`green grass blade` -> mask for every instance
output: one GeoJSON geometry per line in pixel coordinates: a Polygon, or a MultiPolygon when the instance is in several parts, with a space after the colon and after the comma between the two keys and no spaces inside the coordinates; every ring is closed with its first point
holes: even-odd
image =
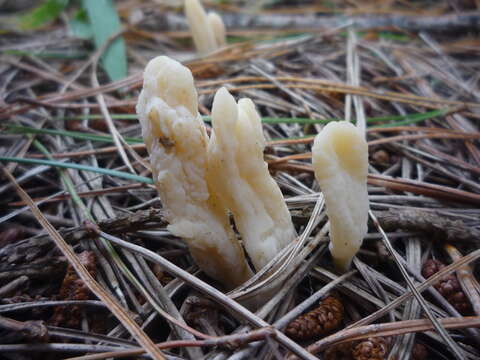
{"type": "MultiPolygon", "coordinates": [[[[440,116],[444,115],[450,111],[450,109],[440,109],[422,113],[368,118],[367,122],[371,127],[380,128],[409,125],[417,123],[440,116]],[[390,122],[385,124],[371,125],[379,122],[390,122]]],[[[40,129],[15,125],[7,125],[6,128],[10,133],[23,134],[43,134],[65,136],[78,139],[102,142],[113,143],[113,138],[109,135],[99,135],[81,132],[63,130],[45,129],[40,129]]],[[[266,117],[262,118],[262,123],[274,124],[285,123],[308,124],[325,124],[331,121],[337,121],[342,119],[320,119],[298,118],[279,118],[266,117]]],[[[125,141],[131,145],[144,143],[141,138],[125,137],[125,141]]],[[[116,114],[111,117],[132,119],[136,119],[136,115],[132,114],[116,114]]],[[[68,119],[88,118],[93,119],[102,118],[102,115],[91,115],[87,116],[80,116],[68,117],[68,119]]],[[[203,121],[210,122],[212,118],[205,116],[203,121]]]]}
{"type": "Polygon", "coordinates": [[[127,180],[131,180],[147,184],[153,184],[153,179],[125,172],[110,169],[106,169],[92,166],[77,164],[73,163],[61,162],[53,160],[35,159],[26,158],[6,157],[0,156],[0,161],[7,162],[14,162],[27,164],[44,165],[61,168],[68,168],[73,169],[93,172],[114,177],[122,178],[127,180]]]}
{"type": "MultiPolygon", "coordinates": [[[[72,181],[67,171],[64,169],[57,168],[58,172],[65,187],[67,191],[71,196],[71,197],[74,202],[79,208],[83,213],[85,217],[93,221],[93,218],[90,213],[88,209],[83,202],[77,192],[75,186],[72,181]]],[[[45,146],[38,140],[34,140],[33,145],[41,152],[51,161],[55,161],[51,154],[45,146]]]]}
{"type": "MultiPolygon", "coordinates": [[[[121,30],[120,20],[117,13],[112,0],[83,0],[82,4],[88,15],[93,33],[94,41],[97,49],[103,45],[110,37],[121,30]]],[[[127,76],[127,64],[125,43],[123,37],[117,37],[111,44],[102,56],[102,64],[109,77],[113,81],[117,81],[127,76]]]]}
{"type": "MultiPolygon", "coordinates": [[[[379,125],[380,126],[397,126],[414,123],[421,122],[421,121],[444,115],[450,111],[450,109],[445,109],[433,110],[428,112],[403,115],[396,115],[368,118],[367,123],[390,122],[394,122],[389,124],[379,125]]],[[[332,121],[339,121],[343,119],[332,118],[322,119],[298,118],[268,117],[263,117],[261,122],[271,124],[287,123],[304,124],[325,124],[332,121]]],[[[103,116],[98,114],[91,114],[89,115],[79,115],[57,118],[57,120],[71,120],[94,119],[103,119],[103,116]]],[[[135,114],[111,114],[112,119],[127,120],[137,120],[138,116],[135,114]]],[[[201,116],[205,122],[211,122],[211,116],[201,116]]]]}
{"type": "Polygon", "coordinates": [[[60,15],[60,14],[68,4],[69,0],[46,0],[39,6],[19,18],[19,25],[20,29],[25,30],[31,30],[39,28],[44,25],[52,21],[60,15]]]}
{"type": "MultiPolygon", "coordinates": [[[[78,139],[94,141],[113,143],[113,138],[109,135],[99,135],[80,132],[63,130],[45,129],[40,129],[15,125],[7,125],[6,127],[10,133],[25,134],[43,134],[65,136],[78,139]]],[[[128,144],[139,144],[143,143],[143,140],[139,138],[126,137],[125,140],[128,144]]]]}
{"type": "MultiPolygon", "coordinates": [[[[423,121],[447,114],[451,109],[440,109],[424,113],[420,113],[408,115],[400,116],[396,116],[394,120],[393,117],[389,117],[389,120],[395,122],[378,125],[373,126],[375,127],[380,128],[390,127],[401,126],[418,123],[423,121]]],[[[383,122],[386,117],[382,118],[371,118],[367,120],[368,123],[377,122],[383,122]]]]}

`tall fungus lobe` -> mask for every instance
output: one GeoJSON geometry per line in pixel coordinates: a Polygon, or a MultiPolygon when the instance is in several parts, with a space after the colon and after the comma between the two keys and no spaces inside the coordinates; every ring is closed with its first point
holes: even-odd
{"type": "Polygon", "coordinates": [[[194,260],[205,273],[223,283],[227,288],[232,288],[246,281],[252,274],[248,266],[242,249],[230,225],[226,209],[211,190],[206,178],[206,153],[208,139],[203,121],[198,113],[197,94],[191,72],[181,64],[167,57],[161,56],[150,61],[145,69],[143,89],[140,95],[136,109],[142,126],[142,134],[150,156],[150,162],[154,181],[167,214],[168,228],[172,233],[186,240],[194,260]]]}
{"type": "Polygon", "coordinates": [[[185,0],[184,7],[185,13],[192,37],[194,43],[198,53],[204,55],[216,50],[226,44],[226,31],[225,26],[221,18],[218,14],[211,12],[207,14],[204,9],[199,0],[185,0]]]}
{"type": "Polygon", "coordinates": [[[325,197],[326,209],[330,224],[330,250],[336,266],[339,270],[344,271],[348,269],[353,258],[361,246],[368,229],[367,225],[369,204],[367,188],[368,158],[368,146],[363,134],[352,124],[345,121],[328,123],[316,137],[312,150],[312,157],[315,176],[325,197]]]}
{"type": "Polygon", "coordinates": [[[241,235],[247,252],[257,270],[261,269],[282,249],[295,238],[296,234],[282,194],[278,186],[269,173],[267,165],[263,158],[263,150],[265,146],[265,140],[263,135],[261,121],[253,103],[250,99],[241,99],[237,104],[234,99],[224,87],[217,91],[214,99],[212,111],[212,123],[213,129],[208,148],[208,180],[214,187],[224,206],[232,212],[237,227],[241,235]]]}

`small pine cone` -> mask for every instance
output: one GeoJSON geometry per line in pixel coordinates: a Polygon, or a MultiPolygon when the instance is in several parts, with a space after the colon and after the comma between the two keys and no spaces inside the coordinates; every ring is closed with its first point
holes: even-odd
{"type": "Polygon", "coordinates": [[[429,354],[428,350],[426,346],[420,343],[415,343],[414,347],[413,347],[411,359],[414,360],[424,360],[428,359],[429,354]]]}
{"type": "Polygon", "coordinates": [[[353,349],[354,342],[343,342],[345,343],[336,344],[331,346],[327,348],[323,355],[323,359],[326,360],[353,360],[352,351],[352,347],[353,349]]]}
{"type": "MultiPolygon", "coordinates": [[[[461,286],[455,273],[450,273],[450,274],[442,278],[436,283],[434,285],[435,289],[453,305],[460,313],[465,314],[471,312],[471,305],[461,286]]],[[[446,265],[437,260],[429,259],[425,263],[422,269],[422,274],[425,278],[429,278],[446,266],[446,265]]]]}
{"type": "Polygon", "coordinates": [[[307,313],[300,316],[288,325],[285,331],[286,335],[295,340],[307,340],[324,336],[329,333],[338,328],[343,320],[344,310],[342,303],[336,296],[329,296],[324,300],[323,300],[317,308],[307,313]]]}
{"type": "MultiPolygon", "coordinates": [[[[89,289],[81,279],[80,279],[71,265],[69,265],[66,272],[61,288],[60,287],[58,298],[62,300],[87,300],[91,298],[91,293],[89,289]]],[[[51,325],[58,326],[63,325],[74,328],[78,328],[80,324],[82,308],[79,306],[64,307],[66,306],[58,306],[54,308],[54,312],[49,322],[51,325]]],[[[86,268],[92,277],[96,278],[96,261],[95,254],[91,251],[84,251],[78,255],[79,260],[86,268]]]]}
{"type": "Polygon", "coordinates": [[[372,338],[369,338],[359,343],[353,348],[352,353],[354,360],[383,360],[387,357],[389,350],[389,343],[385,338],[381,337],[376,337],[372,338]]]}
{"type": "Polygon", "coordinates": [[[433,259],[428,259],[424,264],[422,268],[422,275],[427,279],[432,276],[436,273],[443,267],[444,267],[444,264],[437,260],[433,259]]]}

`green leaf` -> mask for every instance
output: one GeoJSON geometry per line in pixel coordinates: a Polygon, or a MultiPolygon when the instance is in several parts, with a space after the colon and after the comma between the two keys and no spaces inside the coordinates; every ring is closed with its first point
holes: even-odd
{"type": "MultiPolygon", "coordinates": [[[[121,26],[120,21],[112,0],[83,0],[82,4],[88,15],[93,33],[94,41],[97,49],[103,45],[109,38],[121,30],[121,26]]],[[[127,76],[127,64],[125,44],[123,37],[118,37],[111,43],[102,56],[102,64],[109,77],[113,81],[117,81],[127,76]]]]}
{"type": "Polygon", "coordinates": [[[129,180],[133,180],[139,182],[149,184],[153,184],[153,179],[125,172],[109,169],[107,169],[91,166],[73,163],[63,162],[53,160],[35,159],[26,158],[6,157],[0,156],[0,161],[9,162],[23,163],[28,164],[45,165],[50,166],[61,168],[69,168],[78,170],[89,171],[102,174],[125,179],[129,180]]]}
{"type": "Polygon", "coordinates": [[[23,30],[30,30],[39,28],[44,25],[52,21],[60,15],[60,14],[68,4],[69,0],[46,0],[43,4],[37,7],[19,18],[19,27],[23,30]]]}
{"type": "Polygon", "coordinates": [[[75,37],[87,40],[93,38],[93,31],[86,12],[84,9],[80,9],[75,15],[73,19],[68,22],[70,34],[75,37]]]}

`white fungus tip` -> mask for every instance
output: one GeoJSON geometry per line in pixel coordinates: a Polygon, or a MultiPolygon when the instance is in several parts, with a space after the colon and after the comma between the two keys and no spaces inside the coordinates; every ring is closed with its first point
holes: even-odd
{"type": "Polygon", "coordinates": [[[218,48],[214,32],[208,20],[206,13],[201,4],[198,0],[185,0],[185,13],[193,40],[198,52],[201,54],[206,54],[215,50],[218,48]]]}
{"type": "Polygon", "coordinates": [[[207,19],[209,24],[212,30],[218,47],[222,47],[222,46],[226,45],[226,29],[222,19],[221,18],[218,14],[214,12],[210,12],[209,14],[208,12],[207,19]]]}
{"type": "Polygon", "coordinates": [[[145,69],[144,76],[144,90],[152,95],[159,97],[171,107],[183,106],[193,115],[197,114],[198,102],[198,96],[194,84],[194,80],[190,70],[179,62],[166,56],[159,56],[150,60],[145,69]]]}

